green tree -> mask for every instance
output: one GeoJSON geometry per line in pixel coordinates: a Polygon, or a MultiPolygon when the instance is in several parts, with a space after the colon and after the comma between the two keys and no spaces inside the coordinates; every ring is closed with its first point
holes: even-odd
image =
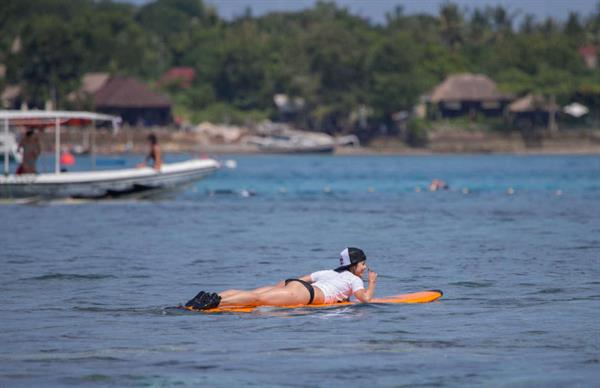
{"type": "Polygon", "coordinates": [[[527,14],[523,16],[522,22],[520,28],[520,32],[523,34],[531,34],[535,32],[536,28],[535,22],[535,18],[532,14],[527,14]]]}
{"type": "Polygon", "coordinates": [[[193,46],[192,35],[189,31],[194,31],[198,28],[213,26],[219,22],[215,11],[213,8],[205,6],[201,0],[157,0],[142,7],[135,18],[143,29],[152,33],[158,41],[167,48],[170,56],[170,61],[175,65],[181,65],[186,52],[193,46]]]}
{"type": "Polygon", "coordinates": [[[23,28],[22,49],[14,58],[13,69],[21,80],[25,83],[27,98],[32,104],[38,107],[43,107],[44,101],[49,99],[55,101],[59,107],[67,93],[74,89],[82,75],[83,51],[83,43],[77,35],[76,31],[57,17],[44,15],[36,18],[35,22],[23,28]]]}
{"type": "Polygon", "coordinates": [[[579,19],[579,15],[574,12],[570,12],[568,19],[564,26],[563,30],[565,35],[575,44],[581,44],[585,39],[585,34],[584,29],[579,19]]]}
{"type": "Polygon", "coordinates": [[[406,33],[398,33],[378,42],[370,54],[369,72],[372,76],[371,84],[370,105],[376,107],[381,112],[383,117],[389,117],[390,114],[399,110],[410,110],[417,101],[418,97],[427,86],[427,76],[420,70],[419,59],[423,57],[418,46],[406,33]]]}
{"type": "Polygon", "coordinates": [[[452,50],[457,49],[464,41],[463,31],[464,25],[463,15],[456,4],[449,2],[447,2],[440,7],[439,15],[440,31],[439,29],[441,40],[452,50]]]}

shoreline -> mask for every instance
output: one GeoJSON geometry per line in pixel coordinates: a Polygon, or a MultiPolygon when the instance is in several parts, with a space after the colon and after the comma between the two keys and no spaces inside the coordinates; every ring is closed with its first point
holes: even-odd
{"type": "MultiPolygon", "coordinates": [[[[543,155],[587,155],[600,154],[600,131],[559,132],[555,134],[541,136],[532,144],[526,144],[521,135],[514,133],[508,135],[483,132],[453,131],[434,132],[430,134],[428,144],[423,147],[410,147],[397,137],[381,137],[375,139],[365,146],[355,147],[337,147],[331,155],[415,155],[478,154],[543,155]]],[[[159,139],[159,143],[164,153],[196,153],[201,156],[209,154],[257,154],[268,155],[277,153],[264,152],[251,145],[236,143],[227,143],[208,138],[199,133],[167,130],[163,129],[127,129],[114,134],[108,131],[97,130],[95,153],[111,155],[127,153],[143,154],[147,152],[147,135],[154,132],[159,139]]],[[[63,132],[62,144],[72,146],[89,144],[89,137],[85,131],[69,129],[63,132]]],[[[43,152],[53,152],[53,133],[46,132],[42,134],[43,152]]]]}

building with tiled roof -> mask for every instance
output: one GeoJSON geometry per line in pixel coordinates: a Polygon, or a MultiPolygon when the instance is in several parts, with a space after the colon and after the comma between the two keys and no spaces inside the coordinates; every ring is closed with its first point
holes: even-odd
{"type": "Polygon", "coordinates": [[[585,63],[587,68],[591,69],[595,69],[597,67],[598,51],[598,47],[594,45],[587,45],[579,48],[578,52],[579,52],[585,63]]]}
{"type": "Polygon", "coordinates": [[[158,84],[162,86],[171,85],[176,85],[182,88],[190,88],[196,76],[194,68],[188,67],[171,67],[160,79],[158,84]]]}
{"type": "Polygon", "coordinates": [[[83,88],[88,88],[84,92],[91,96],[96,111],[121,116],[124,122],[134,126],[144,126],[167,125],[172,122],[171,103],[167,97],[152,90],[145,84],[134,78],[114,76],[105,78],[103,83],[101,77],[91,77],[86,84],[84,76],[83,88]]]}

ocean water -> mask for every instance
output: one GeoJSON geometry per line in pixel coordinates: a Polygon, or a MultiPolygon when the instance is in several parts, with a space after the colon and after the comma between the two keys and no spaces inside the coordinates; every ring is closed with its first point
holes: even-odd
{"type": "MultiPolygon", "coordinates": [[[[593,387],[600,382],[600,156],[460,156],[227,156],[220,159],[236,159],[237,169],[225,169],[178,194],[157,200],[82,202],[66,201],[0,206],[3,233],[0,242],[0,387],[39,386],[378,386],[593,387]],[[205,314],[173,311],[167,307],[183,303],[202,289],[251,288],[335,266],[344,246],[359,246],[367,253],[369,266],[380,274],[376,294],[380,296],[440,288],[446,295],[436,303],[408,305],[364,305],[324,310],[304,309],[286,310],[267,308],[251,313],[205,314]],[[425,188],[433,178],[445,179],[451,189],[431,193],[425,188]]],[[[123,164],[135,164],[139,157],[123,157],[123,164]]]]}

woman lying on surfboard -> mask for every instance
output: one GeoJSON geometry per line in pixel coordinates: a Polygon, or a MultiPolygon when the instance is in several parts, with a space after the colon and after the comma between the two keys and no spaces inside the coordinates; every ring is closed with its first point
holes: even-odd
{"type": "Polygon", "coordinates": [[[218,307],[241,306],[248,307],[263,306],[281,306],[323,304],[331,304],[348,300],[352,296],[362,303],[368,303],[373,297],[378,276],[376,272],[369,270],[368,278],[369,284],[367,289],[364,288],[362,276],[366,269],[366,256],[362,250],[350,247],[343,250],[340,254],[340,266],[334,270],[319,271],[299,278],[289,279],[281,282],[276,285],[263,287],[249,291],[231,289],[218,293],[209,293],[202,291],[191,300],[186,303],[185,308],[205,310],[218,307]]]}

